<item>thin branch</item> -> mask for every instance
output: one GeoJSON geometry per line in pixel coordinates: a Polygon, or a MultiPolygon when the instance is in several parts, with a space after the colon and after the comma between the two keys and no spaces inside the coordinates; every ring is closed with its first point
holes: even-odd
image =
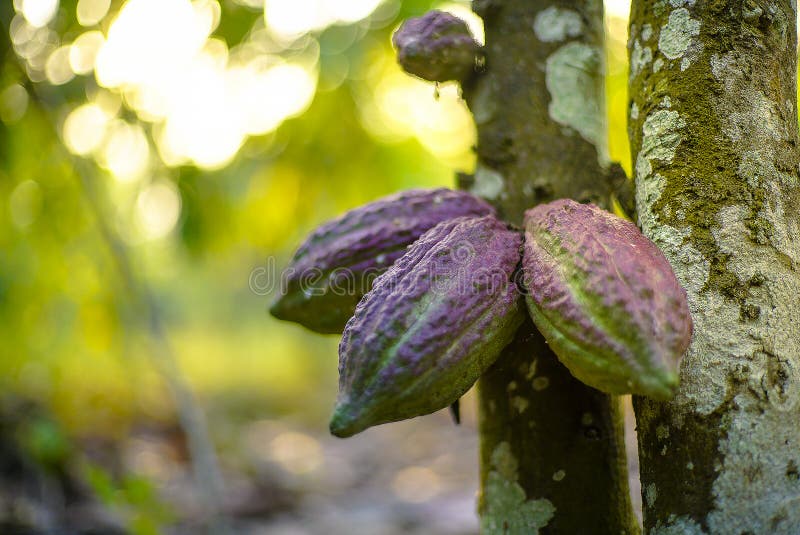
{"type": "MultiPolygon", "coordinates": [[[[125,288],[147,324],[150,359],[165,381],[176,406],[179,422],[188,439],[188,445],[193,474],[206,512],[209,532],[219,534],[227,532],[224,519],[221,514],[221,505],[224,494],[223,483],[214,446],[208,432],[205,416],[191,389],[181,371],[170,343],[156,299],[146,282],[136,275],[128,247],[112,228],[103,195],[97,186],[95,167],[87,161],[70,153],[59,142],[58,146],[65,158],[69,160],[79,180],[82,192],[94,216],[100,234],[110,252],[125,288]]],[[[27,82],[29,92],[44,114],[55,135],[59,139],[54,112],[35,84],[27,82]]]]}

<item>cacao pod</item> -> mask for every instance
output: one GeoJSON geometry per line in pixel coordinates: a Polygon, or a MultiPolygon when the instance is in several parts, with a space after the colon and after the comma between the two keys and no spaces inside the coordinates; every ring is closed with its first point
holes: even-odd
{"type": "Polygon", "coordinates": [[[677,385],[679,361],[689,345],[692,333],[692,324],[685,291],[680,285],[663,253],[631,223],[597,207],[563,199],[536,207],[526,212],[523,267],[527,306],[534,322],[562,363],[582,382],[607,393],[620,394],[634,393],[664,400],[672,396],[677,385]]]}
{"type": "Polygon", "coordinates": [[[339,348],[339,395],[330,426],[332,434],[342,437],[353,435],[371,426],[427,414],[448,406],[460,398],[496,359],[524,319],[524,306],[521,294],[511,279],[519,262],[522,236],[491,216],[481,218],[465,217],[443,222],[426,233],[384,274],[377,279],[372,290],[364,296],[346,327],[339,348]]]}
{"type": "Polygon", "coordinates": [[[408,73],[429,81],[439,82],[464,80],[476,67],[476,55],[481,47],[473,37],[465,21],[447,12],[433,10],[419,17],[407,19],[394,34],[392,40],[398,54],[398,63],[408,73]]]}
{"type": "Polygon", "coordinates": [[[279,319],[297,322],[314,331],[322,333],[341,333],[361,297],[369,290],[376,277],[388,269],[417,238],[440,222],[461,216],[494,214],[494,210],[488,203],[468,193],[441,188],[425,190],[412,190],[388,196],[348,212],[336,219],[317,228],[298,249],[285,272],[282,293],[270,309],[270,313],[279,319]]]}

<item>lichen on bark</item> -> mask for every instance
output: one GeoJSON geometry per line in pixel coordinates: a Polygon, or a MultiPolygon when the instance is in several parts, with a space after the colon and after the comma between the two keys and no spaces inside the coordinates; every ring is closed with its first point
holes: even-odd
{"type": "Polygon", "coordinates": [[[501,442],[495,447],[490,460],[490,469],[487,476],[485,493],[486,497],[485,512],[481,519],[481,531],[483,535],[499,535],[511,533],[535,534],[548,525],[555,512],[553,504],[548,499],[526,500],[525,490],[519,485],[517,472],[518,464],[511,451],[510,445],[506,442],[501,442]]]}
{"type": "Polygon", "coordinates": [[[655,43],[652,64],[637,69],[630,81],[629,135],[636,168],[637,205],[641,229],[662,248],[687,291],[695,325],[695,337],[682,365],[680,392],[670,404],[636,399],[642,484],[651,499],[644,499],[644,528],[651,533],[794,533],[800,523],[797,468],[800,457],[800,426],[785,423],[800,420],[800,273],[800,227],[793,211],[800,200],[798,184],[795,5],[789,0],[660,0],[632,2],[629,47],[632,60],[638,49],[655,43]]]}

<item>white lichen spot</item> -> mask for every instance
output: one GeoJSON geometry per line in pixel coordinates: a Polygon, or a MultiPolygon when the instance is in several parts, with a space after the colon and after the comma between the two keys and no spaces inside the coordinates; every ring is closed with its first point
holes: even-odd
{"type": "Polygon", "coordinates": [[[552,479],[557,482],[563,480],[566,474],[565,470],[562,469],[557,471],[553,474],[552,479]]]}
{"type": "Polygon", "coordinates": [[[601,56],[597,48],[578,42],[571,42],[562,46],[547,58],[545,80],[550,97],[548,112],[551,119],[578,132],[583,138],[597,147],[601,161],[607,159],[605,152],[606,119],[601,98],[604,93],[603,84],[603,77],[599,76],[602,64],[601,56]]]}
{"type": "Polygon", "coordinates": [[[470,189],[470,192],[475,195],[490,200],[496,200],[505,187],[504,177],[498,172],[486,166],[480,165],[476,169],[474,176],[474,183],[470,189]]]}
{"type": "MultiPolygon", "coordinates": [[[[644,136],[642,149],[637,157],[636,176],[636,200],[640,226],[645,234],[658,245],[668,258],[681,284],[688,292],[695,325],[695,333],[698,329],[692,299],[705,285],[710,273],[710,262],[692,244],[688,238],[690,234],[690,228],[679,228],[662,224],[652,208],[660,198],[666,186],[666,179],[659,173],[654,174],[646,154],[668,162],[672,160],[679,138],[675,139],[668,133],[669,129],[647,128],[651,136],[658,136],[657,132],[662,132],[662,138],[650,141],[648,136],[644,136]],[[663,141],[667,145],[659,145],[663,141]]],[[[676,111],[660,110],[653,113],[673,114],[677,117],[676,111]]]]}
{"type": "Polygon", "coordinates": [[[656,427],[656,434],[659,441],[665,440],[665,439],[669,437],[670,433],[669,427],[663,424],[656,427]]]}
{"type": "Polygon", "coordinates": [[[650,24],[644,24],[642,28],[640,36],[641,36],[641,40],[646,42],[647,41],[651,38],[653,34],[652,27],[650,24]]]}
{"type": "Polygon", "coordinates": [[[661,456],[665,456],[668,450],[668,446],[666,445],[664,445],[661,450],[660,453],[661,456]]]}
{"type": "Polygon", "coordinates": [[[630,57],[630,71],[629,80],[633,80],[653,59],[653,53],[651,47],[643,47],[638,40],[634,42],[632,51],[630,57]]]}
{"type": "Polygon", "coordinates": [[[482,82],[476,88],[470,108],[471,108],[475,122],[478,126],[484,124],[490,121],[495,115],[497,107],[493,80],[485,76],[482,82]]]}
{"type": "Polygon", "coordinates": [[[645,499],[648,507],[651,508],[653,507],[656,501],[657,497],[657,489],[655,483],[649,483],[645,490],[645,499]]]}
{"type": "Polygon", "coordinates": [[[511,401],[511,403],[515,410],[521,415],[527,409],[529,405],[529,401],[525,398],[521,396],[514,396],[511,401]]]}
{"type": "Polygon", "coordinates": [[[505,535],[511,533],[524,533],[537,534],[541,528],[546,527],[554,515],[556,510],[553,504],[547,499],[528,500],[524,490],[518,483],[518,463],[514,456],[508,442],[501,442],[493,450],[490,461],[490,469],[484,489],[483,506],[481,513],[481,534],[486,535],[505,535]]]}
{"type": "Polygon", "coordinates": [[[677,59],[683,56],[691,43],[692,39],[698,35],[700,31],[700,21],[691,18],[689,11],[684,8],[678,8],[670,13],[667,24],[661,30],[659,40],[659,49],[664,56],[669,59],[677,59]]]}
{"type": "MultiPolygon", "coordinates": [[[[721,55],[715,53],[711,55],[710,62],[712,73],[717,80],[723,81],[724,75],[728,70],[735,66],[735,55],[732,53],[721,55]]],[[[725,89],[730,90],[731,88],[729,84],[733,82],[733,78],[728,78],[725,89]]]]}
{"type": "Polygon", "coordinates": [[[660,71],[663,67],[665,63],[663,59],[659,57],[653,63],[653,73],[656,73],[660,71]]]}
{"type": "Polygon", "coordinates": [[[633,120],[637,120],[639,117],[639,108],[637,103],[633,102],[631,105],[630,112],[630,118],[633,120]]]}
{"type": "Polygon", "coordinates": [[[535,391],[541,391],[549,387],[549,378],[542,376],[541,377],[537,377],[532,381],[532,386],[535,391]]]}
{"type": "Polygon", "coordinates": [[[539,40],[543,42],[558,42],[577,37],[581,35],[583,31],[583,23],[580,14],[573,10],[561,8],[556,6],[552,6],[539,12],[534,21],[533,30],[539,40]]]}
{"type": "Polygon", "coordinates": [[[686,464],[686,468],[691,471],[692,470],[694,469],[694,465],[691,461],[686,464]]]}
{"type": "Polygon", "coordinates": [[[667,94],[662,100],[660,104],[661,107],[667,109],[671,108],[672,104],[671,99],[667,94]]]}
{"type": "Polygon", "coordinates": [[[684,57],[681,61],[680,68],[681,72],[685,71],[691,64],[691,59],[687,57],[684,57]]]}
{"type": "Polygon", "coordinates": [[[642,126],[642,145],[636,161],[636,179],[645,179],[651,174],[652,170],[651,160],[658,160],[668,164],[674,157],[676,150],[682,139],[681,130],[686,126],[686,122],[681,118],[677,111],[659,109],[648,115],[642,126]]]}

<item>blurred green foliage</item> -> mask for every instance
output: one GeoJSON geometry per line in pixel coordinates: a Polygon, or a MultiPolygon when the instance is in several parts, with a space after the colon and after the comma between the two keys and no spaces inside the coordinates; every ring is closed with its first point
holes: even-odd
{"type": "Polygon", "coordinates": [[[84,475],[91,488],[103,504],[118,513],[125,519],[125,523],[132,535],[156,535],[162,532],[162,528],[170,522],[174,520],[174,516],[158,496],[153,484],[143,477],[127,475],[116,481],[106,469],[98,465],[86,464],[84,468],[84,475]]]}

